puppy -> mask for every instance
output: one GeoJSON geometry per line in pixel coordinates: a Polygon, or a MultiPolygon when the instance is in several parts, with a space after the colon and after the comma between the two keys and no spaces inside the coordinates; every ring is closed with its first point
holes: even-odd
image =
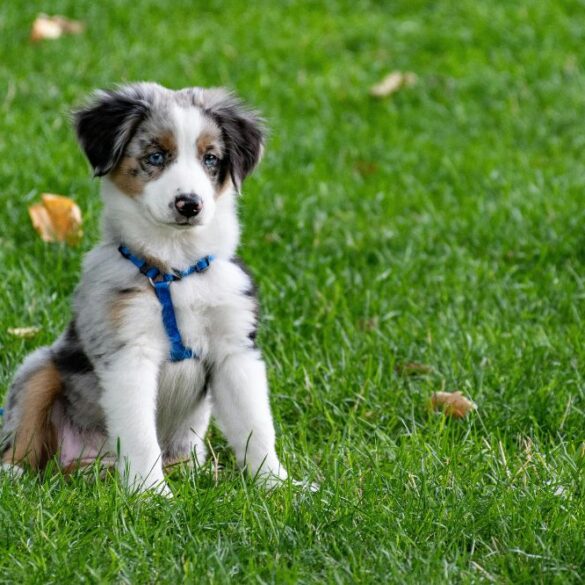
{"type": "Polygon", "coordinates": [[[17,373],[7,396],[3,434],[3,464],[41,469],[55,456],[64,470],[91,462],[97,456],[115,463],[129,488],[169,493],[162,470],[166,465],[195,456],[200,464],[206,457],[204,438],[212,414],[244,468],[273,485],[288,477],[275,452],[275,433],[269,403],[265,365],[255,341],[258,309],[254,285],[242,262],[235,256],[240,234],[235,198],[262,155],[264,137],[261,119],[226,90],[194,88],[172,91],[153,83],[137,83],[111,91],[98,91],[89,105],[73,114],[78,139],[97,177],[102,177],[103,218],[101,243],[85,256],[82,276],[74,296],[72,321],[52,346],[40,348],[27,357],[17,373]]]}

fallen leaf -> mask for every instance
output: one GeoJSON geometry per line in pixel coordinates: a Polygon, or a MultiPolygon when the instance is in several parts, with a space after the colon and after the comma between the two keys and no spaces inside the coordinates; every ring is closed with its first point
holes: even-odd
{"type": "Polygon", "coordinates": [[[353,167],[362,177],[368,176],[374,174],[378,171],[379,167],[376,163],[365,160],[359,160],[354,163],[353,167]]]}
{"type": "Polygon", "coordinates": [[[463,418],[470,412],[477,409],[477,405],[463,395],[460,391],[452,392],[437,392],[432,395],[431,400],[431,405],[434,410],[442,410],[445,415],[457,418],[463,418]]]}
{"type": "Polygon", "coordinates": [[[33,23],[31,29],[30,39],[34,42],[38,42],[44,40],[52,40],[60,38],[63,34],[80,34],[84,32],[86,26],[82,22],[69,19],[59,15],[51,16],[43,14],[39,14],[33,23]]]}
{"type": "Polygon", "coordinates": [[[31,326],[29,327],[21,327],[9,328],[7,329],[8,333],[14,336],[22,338],[29,338],[33,337],[41,331],[41,327],[31,326]]]}
{"type": "Polygon", "coordinates": [[[409,72],[404,72],[396,71],[389,74],[378,83],[374,85],[370,88],[370,95],[380,98],[388,96],[403,88],[410,87],[416,84],[417,80],[417,76],[413,73],[409,72]]]}
{"type": "Polygon", "coordinates": [[[395,369],[396,373],[402,376],[423,376],[432,374],[434,370],[433,370],[432,366],[426,364],[415,362],[408,362],[406,363],[402,363],[396,364],[395,369]]]}
{"type": "Polygon", "coordinates": [[[30,206],[28,210],[33,226],[45,242],[65,242],[71,245],[78,244],[82,236],[82,218],[80,208],[70,199],[63,196],[51,194],[41,194],[42,202],[30,206]]]}

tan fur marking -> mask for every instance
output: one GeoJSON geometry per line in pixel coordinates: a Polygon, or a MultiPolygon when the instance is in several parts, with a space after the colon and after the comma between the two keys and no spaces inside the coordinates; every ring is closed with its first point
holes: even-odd
{"type": "Polygon", "coordinates": [[[3,459],[4,463],[15,464],[26,463],[33,469],[42,469],[57,450],[57,438],[55,429],[50,420],[52,407],[62,388],[62,383],[60,375],[54,364],[50,362],[42,369],[33,374],[27,382],[24,391],[21,420],[16,432],[14,444],[4,455],[3,459]]]}
{"type": "Polygon", "coordinates": [[[144,188],[146,182],[140,172],[139,163],[133,157],[124,157],[115,170],[111,173],[110,177],[112,181],[122,192],[131,197],[135,197],[141,194],[144,188]]]}
{"type": "Polygon", "coordinates": [[[121,328],[124,322],[125,314],[131,303],[142,294],[138,291],[132,291],[124,293],[119,293],[110,305],[110,316],[112,324],[117,328],[121,328]]]}
{"type": "Polygon", "coordinates": [[[219,129],[215,128],[209,128],[202,132],[197,139],[196,144],[198,154],[201,159],[206,152],[221,153],[221,135],[219,129]]]}
{"type": "Polygon", "coordinates": [[[176,155],[177,150],[177,146],[174,135],[169,131],[164,133],[157,138],[157,143],[169,154],[173,157],[177,156],[176,155]]]}

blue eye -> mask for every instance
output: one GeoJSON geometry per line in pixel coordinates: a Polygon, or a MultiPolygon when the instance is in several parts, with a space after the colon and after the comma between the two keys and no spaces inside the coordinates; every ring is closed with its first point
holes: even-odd
{"type": "Polygon", "coordinates": [[[204,157],[203,161],[205,166],[210,169],[214,169],[218,165],[219,161],[218,157],[212,154],[206,154],[204,157]]]}
{"type": "Polygon", "coordinates": [[[165,156],[163,152],[154,152],[147,157],[147,163],[153,166],[160,166],[164,163],[165,159],[165,156]]]}

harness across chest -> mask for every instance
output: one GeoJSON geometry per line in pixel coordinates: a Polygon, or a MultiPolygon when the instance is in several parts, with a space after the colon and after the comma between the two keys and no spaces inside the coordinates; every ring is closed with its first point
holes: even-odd
{"type": "Polygon", "coordinates": [[[170,351],[169,358],[171,362],[177,362],[189,359],[199,359],[199,355],[192,349],[183,344],[181,334],[178,327],[170,289],[172,283],[193,274],[205,272],[210,266],[215,257],[211,255],[205,256],[184,270],[173,269],[173,273],[163,273],[157,267],[148,265],[146,260],[133,255],[126,246],[121,245],[118,249],[121,255],[134,264],[149,281],[153,287],[162,309],[162,319],[164,328],[170,343],[170,351]]]}

